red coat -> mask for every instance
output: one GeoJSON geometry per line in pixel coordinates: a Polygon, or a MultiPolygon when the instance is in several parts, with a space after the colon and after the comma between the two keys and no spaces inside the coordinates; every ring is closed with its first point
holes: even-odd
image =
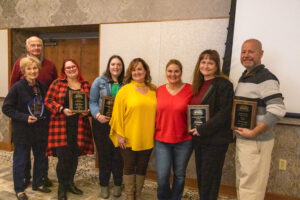
{"type": "MultiPolygon", "coordinates": [[[[67,146],[66,123],[66,116],[62,113],[59,112],[59,108],[64,104],[65,96],[67,92],[67,80],[59,78],[53,81],[48,90],[45,100],[45,106],[49,109],[51,113],[49,127],[47,154],[49,156],[53,155],[52,148],[60,147],[62,146],[67,146]]],[[[81,155],[89,154],[93,154],[94,150],[91,129],[89,121],[88,116],[79,115],[78,122],[78,127],[77,144],[81,151],[81,155]]],[[[89,95],[90,86],[87,81],[81,82],[81,87],[80,91],[85,92],[89,95]]]]}

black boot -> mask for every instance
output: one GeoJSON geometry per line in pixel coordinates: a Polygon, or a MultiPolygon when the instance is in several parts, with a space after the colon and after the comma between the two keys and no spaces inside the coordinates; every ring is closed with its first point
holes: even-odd
{"type": "Polygon", "coordinates": [[[68,191],[74,194],[79,195],[83,195],[83,191],[78,188],[73,184],[75,183],[71,183],[68,187],[68,191]]]}
{"type": "Polygon", "coordinates": [[[58,200],[67,200],[67,187],[64,185],[60,183],[59,182],[58,193],[58,200]]]}

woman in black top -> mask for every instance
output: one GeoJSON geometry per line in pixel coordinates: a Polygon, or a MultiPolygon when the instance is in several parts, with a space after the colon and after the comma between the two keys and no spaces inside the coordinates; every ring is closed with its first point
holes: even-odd
{"type": "Polygon", "coordinates": [[[25,200],[28,198],[24,192],[25,188],[24,186],[25,170],[26,163],[32,161],[28,160],[31,148],[34,156],[33,177],[32,189],[35,190],[46,193],[51,191],[43,185],[42,177],[47,163],[45,153],[47,141],[48,129],[48,118],[43,110],[43,100],[46,94],[46,86],[45,86],[37,80],[41,64],[37,58],[30,56],[28,56],[21,59],[20,64],[20,69],[24,76],[24,78],[14,84],[10,90],[4,101],[2,109],[3,113],[12,119],[12,140],[14,145],[13,166],[14,189],[18,200],[25,200]]]}
{"type": "Polygon", "coordinates": [[[194,77],[192,87],[194,95],[190,103],[192,105],[209,105],[209,119],[204,123],[189,131],[193,136],[194,147],[195,151],[195,157],[199,195],[201,200],[216,200],[218,197],[218,193],[222,174],[222,170],[229,143],[233,141],[232,131],[230,127],[232,105],[234,93],[232,84],[225,75],[222,74],[220,70],[220,57],[216,50],[205,50],[200,55],[194,71],[194,77]]]}

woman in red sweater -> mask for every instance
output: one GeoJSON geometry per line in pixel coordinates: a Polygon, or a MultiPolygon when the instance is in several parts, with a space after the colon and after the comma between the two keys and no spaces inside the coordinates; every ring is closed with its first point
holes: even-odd
{"type": "Polygon", "coordinates": [[[187,165],[192,152],[192,137],[187,131],[187,115],[186,110],[192,96],[191,84],[183,83],[181,79],[182,73],[182,64],[177,60],[173,59],[168,62],[166,69],[166,75],[168,83],[159,87],[157,90],[157,99],[156,122],[155,142],[156,162],[156,167],[158,179],[158,188],[157,195],[159,200],[166,199],[181,199],[184,187],[185,175],[187,165]],[[173,168],[174,175],[172,189],[170,187],[170,183],[169,183],[171,167],[173,168]]]}

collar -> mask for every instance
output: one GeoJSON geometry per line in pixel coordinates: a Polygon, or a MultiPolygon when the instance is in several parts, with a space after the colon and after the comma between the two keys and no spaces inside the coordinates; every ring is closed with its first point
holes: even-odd
{"type": "Polygon", "coordinates": [[[144,82],[142,83],[137,82],[133,80],[132,79],[130,83],[137,87],[145,87],[146,85],[144,82]]]}
{"type": "Polygon", "coordinates": [[[250,76],[254,76],[260,71],[264,69],[266,67],[262,64],[257,66],[251,71],[249,71],[251,72],[247,74],[247,70],[244,71],[241,78],[250,77],[250,76]]]}

